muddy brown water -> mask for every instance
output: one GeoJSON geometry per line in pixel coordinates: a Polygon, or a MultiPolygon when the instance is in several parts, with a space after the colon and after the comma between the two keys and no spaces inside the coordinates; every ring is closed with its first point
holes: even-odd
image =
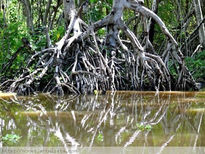
{"type": "Polygon", "coordinates": [[[109,92],[105,95],[84,95],[76,97],[71,95],[60,98],[46,94],[41,94],[30,97],[17,97],[17,99],[8,100],[0,99],[0,137],[5,136],[7,134],[16,134],[21,136],[19,142],[11,144],[5,143],[0,139],[0,146],[43,146],[47,147],[52,146],[73,146],[77,145],[83,147],[91,146],[110,147],[151,146],[185,146],[198,147],[205,146],[205,92],[126,92],[120,91],[113,93],[109,92]]]}

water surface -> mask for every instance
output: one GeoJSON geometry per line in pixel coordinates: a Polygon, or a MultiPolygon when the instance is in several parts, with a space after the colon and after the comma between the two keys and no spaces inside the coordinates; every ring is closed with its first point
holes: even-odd
{"type": "Polygon", "coordinates": [[[61,98],[45,94],[41,94],[30,97],[18,97],[12,100],[0,100],[0,136],[4,136],[7,134],[16,134],[22,137],[19,142],[11,144],[5,143],[0,140],[0,146],[43,146],[47,147],[56,146],[68,146],[93,147],[97,146],[104,147],[113,147],[154,146],[183,146],[196,147],[205,146],[205,92],[162,92],[158,93],[152,92],[122,92],[109,93],[108,91],[106,95],[84,95],[77,97],[71,95],[61,98]]]}

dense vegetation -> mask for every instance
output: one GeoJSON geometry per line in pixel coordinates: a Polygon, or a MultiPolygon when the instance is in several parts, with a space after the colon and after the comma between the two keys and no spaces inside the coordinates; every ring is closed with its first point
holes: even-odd
{"type": "MultiPolygon", "coordinates": [[[[124,30],[118,24],[112,23],[105,26],[100,26],[93,30],[89,29],[104,18],[109,17],[114,5],[112,0],[77,0],[73,6],[75,11],[74,20],[80,21],[80,30],[83,34],[78,34],[76,30],[79,25],[75,23],[71,24],[72,19],[71,12],[67,16],[65,12],[67,6],[63,0],[51,1],[53,0],[0,0],[0,21],[0,89],[8,91],[15,91],[21,94],[29,94],[36,91],[55,92],[59,94],[64,94],[64,92],[85,93],[93,92],[95,89],[100,90],[125,90],[129,89],[134,90],[188,90],[197,88],[195,82],[205,82],[205,42],[204,21],[205,5],[202,0],[145,0],[143,5],[157,14],[164,22],[171,34],[162,31],[160,25],[156,21],[140,12],[128,7],[123,11],[123,22],[129,28],[124,30]],[[140,43],[139,48],[142,46],[147,58],[151,59],[146,61],[140,60],[140,56],[133,46],[130,32],[137,37],[140,43]],[[117,26],[117,32],[123,44],[112,44],[112,30],[117,26]],[[59,51],[59,45],[63,38],[65,38],[62,48],[59,51]],[[72,43],[68,43],[76,34],[78,36],[72,43]],[[74,26],[69,31],[70,25],[74,26]],[[88,31],[90,36],[85,36],[88,31]],[[176,39],[177,45],[173,45],[176,39]],[[148,63],[146,66],[142,63],[148,63]]],[[[138,2],[141,6],[142,1],[138,2]]],[[[129,2],[134,4],[134,1],[129,2]]]]}

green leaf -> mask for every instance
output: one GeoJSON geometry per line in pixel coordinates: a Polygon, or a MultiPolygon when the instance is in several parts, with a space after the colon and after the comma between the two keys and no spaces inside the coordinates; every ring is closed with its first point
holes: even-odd
{"type": "Polygon", "coordinates": [[[152,126],[148,124],[148,125],[145,126],[146,131],[147,130],[151,130],[152,128],[152,126]]]}
{"type": "Polygon", "coordinates": [[[98,1],[96,0],[90,0],[90,3],[94,3],[98,1]]]}
{"type": "Polygon", "coordinates": [[[94,90],[94,94],[97,95],[99,93],[98,90],[94,90]]]}
{"type": "Polygon", "coordinates": [[[104,141],[103,140],[103,136],[100,132],[97,137],[97,140],[100,142],[104,141]]]}
{"type": "Polygon", "coordinates": [[[13,144],[18,142],[19,141],[21,137],[19,135],[13,134],[5,134],[7,135],[2,137],[2,141],[5,143],[12,144],[13,142],[13,144]]]}

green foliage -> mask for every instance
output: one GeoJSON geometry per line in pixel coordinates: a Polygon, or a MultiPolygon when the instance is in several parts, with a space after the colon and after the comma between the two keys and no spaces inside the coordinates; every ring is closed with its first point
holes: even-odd
{"type": "Polygon", "coordinates": [[[21,138],[19,135],[13,134],[6,134],[6,136],[3,136],[2,139],[3,143],[7,145],[13,145],[17,143],[18,143],[21,138]]]}
{"type": "Polygon", "coordinates": [[[142,131],[151,131],[152,127],[150,124],[145,125],[143,124],[138,123],[136,124],[137,128],[138,129],[142,131]]]}
{"type": "MultiPolygon", "coordinates": [[[[172,1],[161,1],[163,2],[159,3],[158,11],[158,15],[163,21],[170,31],[173,27],[174,27],[178,26],[178,22],[176,20],[176,15],[174,11],[175,9],[175,3],[174,5],[172,1]]],[[[154,45],[158,47],[156,48],[159,48],[161,44],[165,39],[166,37],[162,32],[159,26],[157,25],[159,24],[155,24],[155,26],[154,45]]]]}
{"type": "Polygon", "coordinates": [[[62,38],[65,33],[65,28],[62,26],[58,26],[60,27],[57,27],[50,31],[51,37],[51,38],[53,42],[54,43],[58,41],[62,38]]]}
{"type": "Polygon", "coordinates": [[[3,19],[3,12],[0,12],[0,30],[2,26],[3,27],[4,20],[3,19]]]}
{"type": "MultiPolygon", "coordinates": [[[[7,11],[6,16],[6,25],[4,24],[3,13],[1,10],[0,15],[0,68],[2,68],[12,57],[15,53],[22,45],[22,38],[28,38],[30,35],[27,28],[26,24],[23,19],[23,18],[20,14],[21,12],[17,9],[16,9],[18,4],[19,4],[18,0],[9,0],[8,3],[6,10],[7,11]]],[[[24,65],[25,65],[25,59],[27,56],[27,54],[25,54],[26,51],[21,50],[14,61],[12,61],[12,65],[6,75],[9,76],[14,74],[14,72],[17,72],[19,68],[20,67],[24,65]]]]}
{"type": "MultiPolygon", "coordinates": [[[[1,69],[3,65],[6,64],[13,55],[22,45],[22,38],[29,36],[28,35],[28,33],[27,28],[24,23],[20,22],[15,22],[17,23],[11,23],[7,25],[8,26],[0,30],[0,67],[1,69]]],[[[16,72],[19,67],[25,64],[25,56],[27,55],[21,54],[24,52],[22,51],[21,50],[15,61],[13,61],[13,64],[11,68],[13,69],[12,72],[16,72]]]]}
{"type": "Polygon", "coordinates": [[[90,0],[90,3],[94,3],[98,1],[96,0],[90,0]]]}
{"type": "Polygon", "coordinates": [[[19,3],[18,0],[12,0],[10,3],[10,5],[8,9],[9,17],[9,22],[11,23],[18,22],[18,16],[19,18],[18,11],[16,8],[16,7],[18,4],[19,3]]]}
{"type": "Polygon", "coordinates": [[[97,95],[98,95],[99,91],[98,93],[98,90],[94,90],[94,94],[97,95]]]}
{"type": "Polygon", "coordinates": [[[90,8],[87,14],[88,15],[86,19],[87,21],[91,22],[95,22],[101,19],[108,14],[111,9],[112,3],[111,1],[106,2],[104,1],[90,0],[91,4],[90,8]]]}
{"type": "Polygon", "coordinates": [[[97,137],[97,141],[100,142],[104,141],[103,140],[103,136],[102,133],[99,133],[97,137]]]}
{"type": "Polygon", "coordinates": [[[199,53],[195,56],[191,58],[192,57],[187,57],[186,59],[186,63],[189,69],[192,73],[196,80],[197,79],[201,79],[205,80],[205,50],[199,53]]]}
{"type": "MultiPolygon", "coordinates": [[[[31,33],[27,26],[26,22],[26,18],[22,14],[24,11],[22,6],[17,10],[17,6],[20,4],[18,0],[9,0],[8,3],[6,10],[7,10],[6,17],[6,26],[4,23],[4,19],[3,12],[1,9],[0,14],[0,68],[3,68],[9,61],[19,48],[22,47],[23,43],[22,42],[22,38],[26,38],[29,42],[33,51],[39,51],[46,47],[46,44],[45,27],[39,24],[38,16],[35,8],[37,7],[36,3],[31,6],[35,9],[33,9],[34,29],[34,33],[31,33]]],[[[12,61],[12,65],[6,75],[7,76],[11,76],[18,72],[19,68],[25,66],[27,58],[31,55],[30,51],[27,50],[29,49],[21,49],[16,58],[12,61]]],[[[54,28],[49,31],[51,38],[52,43],[56,42],[63,36],[65,32],[65,28],[62,26],[55,25],[52,27],[54,28]]],[[[5,74],[0,74],[0,76],[4,76],[5,78],[5,74]]],[[[56,6],[56,1],[52,5],[56,6]]],[[[60,7],[59,12],[63,10],[60,7]]],[[[59,15],[59,13],[56,14],[59,15]]]]}

